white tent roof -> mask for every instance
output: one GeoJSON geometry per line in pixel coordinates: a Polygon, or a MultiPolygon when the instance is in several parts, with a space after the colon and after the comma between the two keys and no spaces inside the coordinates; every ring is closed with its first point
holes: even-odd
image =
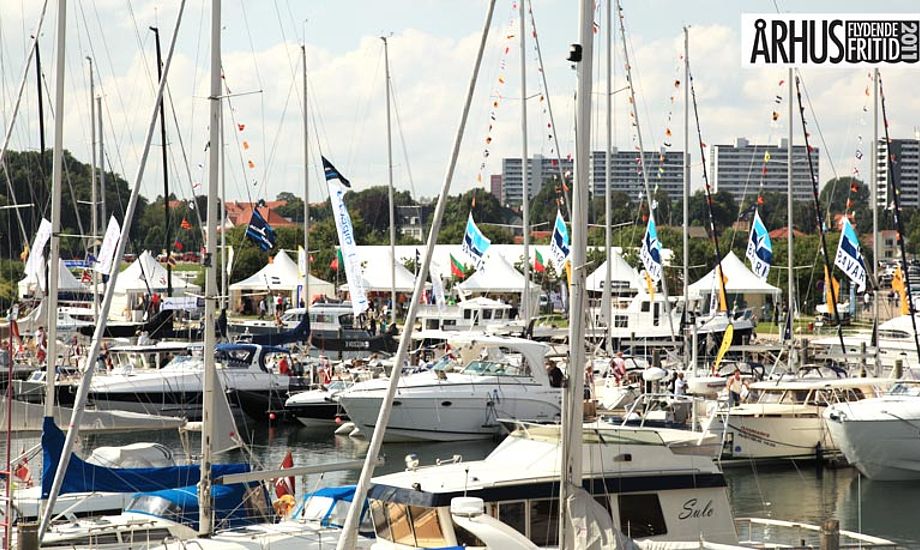
{"type": "Polygon", "coordinates": [[[637,289],[641,286],[638,272],[626,262],[617,248],[611,248],[608,254],[608,260],[604,261],[598,268],[587,277],[586,282],[587,289],[590,291],[601,292],[604,288],[604,282],[606,275],[606,266],[608,261],[611,262],[611,279],[614,283],[611,287],[615,289],[619,286],[615,282],[622,281],[627,282],[630,288],[637,289]]]}
{"type": "MultiPolygon", "coordinates": [[[[461,290],[466,293],[477,292],[522,293],[526,282],[523,274],[513,267],[504,256],[498,254],[486,253],[484,266],[466,280],[458,285],[461,290]]],[[[539,288],[539,284],[531,283],[530,289],[539,288]]]]}
{"type": "MultiPolygon", "coordinates": [[[[250,277],[229,286],[229,291],[293,291],[304,284],[297,265],[283,249],[274,256],[272,261],[250,277]]],[[[314,295],[321,294],[334,295],[334,285],[310,274],[310,293],[314,295]]]]}
{"type": "MultiPolygon", "coordinates": [[[[149,251],[144,251],[134,262],[118,275],[115,285],[115,292],[122,294],[129,292],[141,292],[154,291],[166,291],[168,274],[166,269],[153,257],[149,251]]],[[[196,291],[201,290],[199,286],[186,280],[181,277],[173,276],[172,285],[174,290],[187,291],[196,291]]]]}
{"type": "MultiPolygon", "coordinates": [[[[721,261],[723,273],[727,279],[725,286],[727,293],[736,294],[780,294],[781,290],[756,276],[731,250],[721,261]]],[[[710,294],[716,286],[715,268],[699,280],[689,286],[688,292],[690,296],[697,297],[703,294],[710,294]]]]}
{"type": "MultiPolygon", "coordinates": [[[[363,285],[367,292],[381,292],[390,291],[393,287],[391,275],[391,265],[395,266],[395,290],[399,292],[408,293],[413,291],[415,286],[415,275],[404,266],[397,251],[397,261],[393,261],[388,246],[383,253],[368,254],[362,247],[359,251],[359,256],[361,260],[363,285]]],[[[339,288],[346,291],[349,285],[343,284],[339,288]]]]}
{"type": "MultiPolygon", "coordinates": [[[[78,281],[66,266],[64,261],[59,259],[60,266],[59,273],[59,291],[64,292],[84,292],[89,289],[78,281]]],[[[18,282],[18,291],[20,297],[24,297],[36,291],[39,287],[39,281],[34,277],[27,276],[18,282]]],[[[45,275],[42,274],[41,286],[44,286],[45,275]]],[[[47,262],[42,262],[43,266],[47,262]]]]}

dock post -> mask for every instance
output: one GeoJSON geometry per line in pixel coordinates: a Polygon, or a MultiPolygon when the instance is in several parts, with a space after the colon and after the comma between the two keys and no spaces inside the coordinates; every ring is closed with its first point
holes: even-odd
{"type": "Polygon", "coordinates": [[[896,359],[894,367],[893,378],[897,380],[898,379],[902,378],[903,374],[903,359],[896,359]]]}
{"type": "Polygon", "coordinates": [[[18,548],[21,550],[38,550],[39,548],[38,532],[39,524],[36,522],[23,522],[18,525],[18,548]]]}
{"type": "Polygon", "coordinates": [[[820,550],[840,550],[840,541],[839,520],[832,518],[825,521],[822,526],[820,538],[820,550]]]}

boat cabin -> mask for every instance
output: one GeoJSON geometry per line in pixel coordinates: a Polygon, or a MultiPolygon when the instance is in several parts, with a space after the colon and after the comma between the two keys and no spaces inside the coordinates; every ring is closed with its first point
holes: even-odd
{"type": "Polygon", "coordinates": [[[506,303],[481,296],[459,302],[458,304],[439,307],[431,304],[424,304],[420,306],[417,316],[422,324],[422,330],[443,330],[447,331],[460,330],[477,330],[484,331],[489,324],[501,324],[512,320],[512,306],[506,303]]]}

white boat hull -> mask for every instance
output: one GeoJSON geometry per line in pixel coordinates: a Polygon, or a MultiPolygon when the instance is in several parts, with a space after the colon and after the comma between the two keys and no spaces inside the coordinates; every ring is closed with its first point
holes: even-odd
{"type": "MultiPolygon", "coordinates": [[[[723,458],[768,460],[773,459],[812,459],[819,458],[819,454],[824,457],[840,452],[833,438],[829,436],[823,418],[817,415],[797,416],[777,416],[729,415],[727,421],[727,433],[723,436],[724,446],[723,458]]],[[[713,422],[709,430],[720,435],[726,424],[724,417],[718,417],[713,422]]]]}
{"type": "Polygon", "coordinates": [[[847,460],[869,479],[887,481],[920,480],[920,439],[916,422],[894,418],[888,420],[877,419],[867,420],[828,420],[827,425],[832,438],[838,443],[847,460]]]}

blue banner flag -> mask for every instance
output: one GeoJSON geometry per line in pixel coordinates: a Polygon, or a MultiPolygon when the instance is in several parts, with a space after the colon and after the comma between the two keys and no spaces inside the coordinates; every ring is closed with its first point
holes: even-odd
{"type": "Polygon", "coordinates": [[[560,211],[557,208],[557,215],[555,220],[551,243],[551,251],[553,255],[554,262],[557,270],[561,270],[570,251],[570,243],[568,230],[560,211]]]}
{"type": "Polygon", "coordinates": [[[470,212],[467,223],[462,245],[462,249],[474,262],[477,269],[482,268],[483,259],[485,252],[492,243],[479,229],[476,225],[470,212]]]}
{"type": "Polygon", "coordinates": [[[329,160],[324,157],[321,157],[324,170],[325,178],[327,182],[336,179],[344,186],[350,188],[351,186],[350,181],[343,176],[332,164],[329,160]]]}
{"type": "Polygon", "coordinates": [[[768,232],[762,220],[759,215],[759,211],[755,211],[754,218],[752,224],[746,252],[746,258],[750,261],[752,270],[761,279],[766,280],[771,266],[773,255],[772,243],[768,232]]]}
{"type": "Polygon", "coordinates": [[[857,292],[863,292],[866,286],[867,272],[863,256],[861,255],[859,242],[855,230],[845,216],[842,223],[841,235],[834,263],[838,266],[857,287],[857,292]]]}
{"type": "Polygon", "coordinates": [[[248,226],[246,232],[246,236],[256,244],[263,252],[273,248],[276,241],[276,235],[274,230],[262,216],[259,212],[257,208],[253,208],[253,212],[248,226]]]}
{"type": "Polygon", "coordinates": [[[663,267],[661,249],[661,244],[658,237],[654,219],[650,216],[640,250],[640,258],[646,271],[653,282],[657,282],[661,280],[663,272],[663,267]]]}

